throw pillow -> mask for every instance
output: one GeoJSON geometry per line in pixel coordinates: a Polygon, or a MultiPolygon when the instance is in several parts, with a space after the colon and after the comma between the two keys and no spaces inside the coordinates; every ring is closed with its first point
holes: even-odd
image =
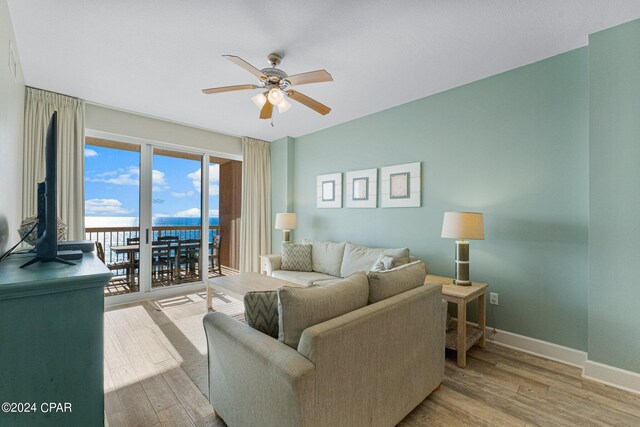
{"type": "Polygon", "coordinates": [[[273,291],[251,291],[246,293],[244,297],[244,313],[247,324],[257,330],[278,339],[278,298],[277,291],[273,291]]]}
{"type": "Polygon", "coordinates": [[[393,268],[394,258],[391,257],[383,254],[379,256],[379,257],[371,268],[370,271],[385,271],[389,270],[393,268]]]}
{"type": "Polygon", "coordinates": [[[303,271],[308,272],[312,271],[312,260],[311,245],[305,244],[290,244],[284,244],[282,248],[282,261],[281,268],[282,270],[303,271]]]}
{"type": "Polygon", "coordinates": [[[423,285],[426,275],[426,265],[421,261],[416,261],[387,271],[379,272],[371,272],[368,274],[369,282],[369,294],[368,303],[372,304],[401,293],[423,285]]]}
{"type": "Polygon", "coordinates": [[[278,294],[279,340],[292,348],[297,349],[300,338],[304,330],[309,327],[366,306],[369,292],[367,278],[364,273],[357,273],[345,279],[327,285],[308,288],[298,288],[283,286],[277,290],[278,294]]]}
{"type": "Polygon", "coordinates": [[[342,265],[346,242],[342,242],[338,243],[325,241],[316,241],[304,239],[301,243],[312,245],[312,267],[313,271],[340,277],[340,266],[342,265]]]}
{"type": "Polygon", "coordinates": [[[376,262],[381,255],[385,255],[394,258],[394,267],[408,263],[410,254],[408,248],[389,249],[379,248],[372,248],[356,245],[348,242],[345,247],[343,261],[340,270],[340,277],[347,277],[356,272],[361,271],[367,272],[371,270],[371,266],[376,262]]]}

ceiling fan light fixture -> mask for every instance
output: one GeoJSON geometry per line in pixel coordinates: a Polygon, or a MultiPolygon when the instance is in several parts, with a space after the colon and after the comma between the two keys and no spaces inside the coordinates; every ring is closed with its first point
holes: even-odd
{"type": "Polygon", "coordinates": [[[277,106],[279,113],[284,113],[290,109],[291,107],[291,103],[290,103],[285,99],[283,97],[283,99],[277,106]]]}
{"type": "Polygon", "coordinates": [[[258,108],[258,109],[262,109],[264,105],[267,101],[267,97],[262,93],[259,93],[251,98],[254,103],[258,108]]]}
{"type": "Polygon", "coordinates": [[[270,90],[269,89],[268,95],[267,97],[270,103],[275,106],[279,105],[284,99],[284,94],[280,88],[276,87],[275,87],[270,90]]]}

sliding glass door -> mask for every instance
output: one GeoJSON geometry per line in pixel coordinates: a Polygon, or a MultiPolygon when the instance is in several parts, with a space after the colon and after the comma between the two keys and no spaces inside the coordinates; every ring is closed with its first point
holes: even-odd
{"type": "Polygon", "coordinates": [[[157,148],[154,148],[152,162],[152,224],[150,256],[152,289],[181,284],[203,281],[207,258],[203,252],[206,243],[202,238],[203,211],[202,206],[202,155],[157,148]]]}
{"type": "Polygon", "coordinates": [[[113,278],[105,289],[106,296],[140,292],[139,244],[140,232],[140,173],[141,151],[140,145],[119,142],[96,138],[87,138],[85,148],[85,238],[95,242],[97,255],[113,274],[113,278]]]}

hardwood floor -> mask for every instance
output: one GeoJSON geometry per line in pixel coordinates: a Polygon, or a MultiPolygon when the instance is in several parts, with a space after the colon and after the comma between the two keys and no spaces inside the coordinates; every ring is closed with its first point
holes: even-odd
{"type": "MultiPolygon", "coordinates": [[[[582,379],[580,369],[494,345],[488,344],[486,349],[473,348],[468,354],[467,369],[457,368],[454,353],[447,353],[445,379],[440,391],[433,393],[402,421],[399,426],[528,426],[532,425],[561,426],[591,425],[598,426],[640,426],[640,396],[582,379]]],[[[225,426],[223,422],[215,417],[207,399],[185,371],[185,360],[194,357],[205,357],[201,332],[167,334],[167,331],[179,331],[179,326],[190,320],[198,322],[205,313],[205,291],[163,301],[159,304],[144,302],[109,309],[105,314],[105,404],[106,422],[110,427],[133,426],[225,426]]],[[[242,307],[227,300],[214,302],[215,309],[234,314],[242,307]]]]}

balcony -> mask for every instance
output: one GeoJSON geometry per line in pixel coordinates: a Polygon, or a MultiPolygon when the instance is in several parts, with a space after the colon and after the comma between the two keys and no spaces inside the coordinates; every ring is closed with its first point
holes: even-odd
{"type": "MultiPolygon", "coordinates": [[[[152,289],[194,282],[221,275],[237,274],[236,266],[229,255],[233,247],[222,238],[220,225],[211,225],[208,231],[209,250],[207,254],[200,254],[201,240],[201,226],[155,226],[152,230],[152,284],[152,289]],[[206,269],[200,270],[201,261],[206,261],[206,269]]],[[[85,238],[95,242],[98,248],[98,253],[114,275],[105,289],[105,296],[118,295],[139,292],[139,227],[95,227],[85,229],[85,238]]]]}

